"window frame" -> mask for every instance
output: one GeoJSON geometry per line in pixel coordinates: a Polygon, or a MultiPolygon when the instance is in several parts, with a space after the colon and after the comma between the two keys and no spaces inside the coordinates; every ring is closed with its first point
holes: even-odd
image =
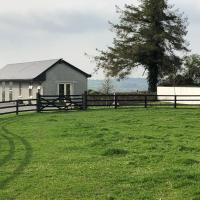
{"type": "Polygon", "coordinates": [[[57,84],[57,95],[60,95],[60,85],[64,85],[64,96],[68,96],[69,95],[69,96],[74,94],[74,84],[71,82],[60,82],[58,83],[57,84]],[[69,85],[70,94],[68,94],[67,93],[67,85],[69,85]]]}

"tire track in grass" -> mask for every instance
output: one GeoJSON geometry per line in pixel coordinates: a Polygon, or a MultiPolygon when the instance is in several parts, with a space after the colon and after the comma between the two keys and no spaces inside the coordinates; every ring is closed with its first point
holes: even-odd
{"type": "Polygon", "coordinates": [[[13,157],[15,152],[15,145],[13,139],[3,134],[1,136],[7,140],[8,142],[9,147],[8,154],[6,155],[1,159],[0,160],[0,167],[7,163],[8,161],[12,160],[13,157]]]}
{"type": "Polygon", "coordinates": [[[22,174],[27,166],[30,162],[32,157],[32,148],[29,142],[23,137],[17,135],[11,132],[5,127],[5,122],[6,124],[6,125],[16,121],[18,120],[4,120],[1,126],[1,128],[3,131],[4,132],[3,137],[7,139],[8,139],[10,148],[8,155],[6,156],[1,160],[0,159],[0,163],[5,164],[5,162],[12,160],[15,152],[15,149],[14,140],[19,140],[23,145],[25,149],[24,156],[20,163],[18,165],[15,169],[10,176],[3,180],[0,180],[0,189],[4,189],[7,185],[8,184],[14,180],[20,175],[22,174]],[[11,139],[8,135],[12,137],[14,139],[11,139]]]}

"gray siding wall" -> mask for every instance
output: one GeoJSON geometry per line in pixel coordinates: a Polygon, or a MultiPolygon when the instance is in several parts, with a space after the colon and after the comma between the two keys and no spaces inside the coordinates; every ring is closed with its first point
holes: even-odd
{"type": "Polygon", "coordinates": [[[72,86],[72,90],[74,95],[79,95],[85,93],[83,92],[87,90],[87,77],[85,76],[81,73],[73,69],[69,66],[63,63],[59,64],[58,64],[46,72],[46,82],[45,80],[42,84],[43,92],[44,95],[57,95],[58,93],[58,84],[61,83],[70,83],[72,86]]]}

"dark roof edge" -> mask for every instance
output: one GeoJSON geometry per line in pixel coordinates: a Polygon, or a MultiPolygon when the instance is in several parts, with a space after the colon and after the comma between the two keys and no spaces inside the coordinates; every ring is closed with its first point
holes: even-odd
{"type": "Polygon", "coordinates": [[[33,78],[29,79],[0,79],[0,81],[33,81],[35,79],[33,78]]]}

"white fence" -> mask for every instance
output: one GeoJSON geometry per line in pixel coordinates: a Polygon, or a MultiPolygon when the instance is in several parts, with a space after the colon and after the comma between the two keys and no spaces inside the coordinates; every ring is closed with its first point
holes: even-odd
{"type": "Polygon", "coordinates": [[[171,100],[172,102],[174,101],[174,97],[172,96],[158,96],[161,95],[177,95],[177,102],[179,104],[196,105],[200,105],[200,91],[200,87],[163,87],[159,86],[157,89],[158,100],[162,100],[163,101],[165,100],[170,102],[171,100]],[[184,95],[182,96],[178,96],[179,95],[184,95]],[[199,95],[199,96],[195,96],[195,95],[199,95]],[[195,101],[196,100],[198,101],[195,101]]]}

